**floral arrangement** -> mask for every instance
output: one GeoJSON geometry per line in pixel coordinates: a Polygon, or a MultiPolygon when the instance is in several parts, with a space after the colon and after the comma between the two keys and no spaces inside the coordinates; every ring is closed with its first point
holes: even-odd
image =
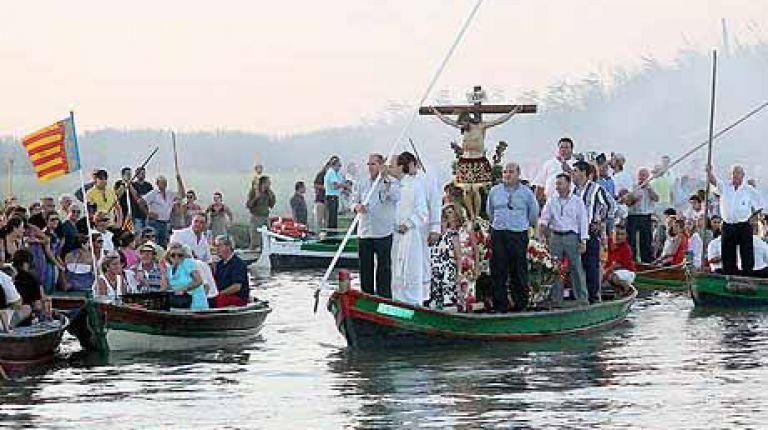
{"type": "Polygon", "coordinates": [[[553,284],[560,275],[560,262],[552,256],[546,246],[541,242],[532,238],[529,242],[527,253],[529,264],[529,280],[533,295],[531,295],[533,302],[541,301],[548,293],[546,286],[553,284]]]}

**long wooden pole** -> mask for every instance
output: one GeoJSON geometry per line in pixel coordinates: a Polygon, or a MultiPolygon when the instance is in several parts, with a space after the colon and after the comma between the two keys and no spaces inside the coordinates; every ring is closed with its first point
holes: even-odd
{"type": "MultiPolygon", "coordinates": [[[[709,179],[709,172],[712,168],[712,149],[714,137],[715,106],[716,98],[717,59],[717,51],[713,49],[712,56],[712,74],[711,89],[710,112],[709,125],[708,150],[705,176],[706,180],[706,186],[704,206],[704,217],[705,223],[709,218],[709,201],[711,189],[711,183],[709,179]]],[[[706,257],[706,253],[708,245],[708,238],[704,236],[704,231],[702,231],[702,258],[706,257]]]]}
{"type": "Polygon", "coordinates": [[[172,142],[172,146],[174,159],[174,163],[175,173],[178,178],[179,172],[179,165],[177,149],[176,140],[176,136],[174,131],[171,131],[172,142]]]}

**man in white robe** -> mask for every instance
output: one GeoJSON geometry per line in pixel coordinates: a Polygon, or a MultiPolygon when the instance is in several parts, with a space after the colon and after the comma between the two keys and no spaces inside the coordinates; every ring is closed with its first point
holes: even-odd
{"type": "Polygon", "coordinates": [[[424,267],[423,276],[423,282],[424,294],[427,299],[430,295],[431,276],[432,276],[430,253],[430,246],[438,241],[441,233],[442,197],[442,191],[437,174],[437,170],[432,168],[427,171],[423,164],[423,160],[418,160],[419,165],[416,177],[421,183],[428,212],[427,223],[422,231],[423,243],[423,251],[424,255],[423,260],[424,267]]]}
{"type": "Polygon", "coordinates": [[[428,256],[424,251],[427,239],[424,235],[428,228],[429,216],[429,210],[427,204],[427,194],[422,181],[417,176],[416,158],[410,152],[404,152],[398,156],[395,172],[400,179],[400,198],[396,207],[396,225],[392,249],[392,294],[393,300],[403,302],[417,306],[422,306],[424,301],[429,297],[429,290],[424,290],[424,279],[429,277],[430,273],[424,274],[425,270],[429,267],[428,256]]]}

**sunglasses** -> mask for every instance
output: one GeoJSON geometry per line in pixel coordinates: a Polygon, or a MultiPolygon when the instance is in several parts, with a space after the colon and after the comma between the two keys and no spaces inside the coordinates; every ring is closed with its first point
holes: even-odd
{"type": "Polygon", "coordinates": [[[184,254],[180,253],[172,253],[168,255],[172,258],[180,258],[184,256],[184,254]]]}
{"type": "Polygon", "coordinates": [[[145,234],[144,237],[147,238],[154,238],[157,237],[153,234],[145,234]]]}
{"type": "Polygon", "coordinates": [[[47,221],[52,222],[58,222],[61,220],[57,218],[51,218],[47,221]]]}
{"type": "Polygon", "coordinates": [[[102,222],[107,223],[111,221],[108,219],[100,219],[96,221],[98,222],[102,222]]]}

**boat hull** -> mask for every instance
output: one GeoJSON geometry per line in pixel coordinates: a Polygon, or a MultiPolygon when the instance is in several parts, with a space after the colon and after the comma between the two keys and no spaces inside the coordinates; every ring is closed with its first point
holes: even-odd
{"type": "Polygon", "coordinates": [[[690,285],[691,296],[697,306],[736,307],[768,307],[768,279],[764,279],[701,273],[693,275],[690,285]]]}
{"type": "Polygon", "coordinates": [[[27,330],[27,328],[18,328],[12,333],[0,333],[0,367],[9,372],[21,371],[53,360],[61,341],[63,333],[69,327],[69,319],[62,314],[56,317],[59,322],[57,326],[42,327],[34,330],[27,330]]]}
{"type": "MultiPolygon", "coordinates": [[[[298,254],[294,255],[288,254],[272,254],[269,256],[272,269],[277,270],[293,270],[302,269],[327,268],[330,264],[334,254],[320,255],[308,255],[298,254]]],[[[359,260],[356,256],[342,256],[337,262],[336,267],[340,268],[355,269],[359,269],[359,260]]]]}
{"type": "MultiPolygon", "coordinates": [[[[254,302],[245,307],[235,308],[220,308],[201,311],[179,310],[150,310],[159,308],[143,308],[138,306],[95,302],[86,298],[66,297],[54,298],[54,304],[66,309],[79,305],[82,318],[77,325],[79,329],[74,333],[84,349],[121,351],[130,350],[177,350],[224,346],[242,343],[257,337],[271,309],[265,302],[254,302]]],[[[157,294],[145,295],[144,300],[153,301],[162,300],[163,295],[157,294]]],[[[142,295],[138,295],[137,303],[142,301],[142,295]]]]}
{"type": "Polygon", "coordinates": [[[649,264],[638,263],[636,272],[635,285],[638,290],[659,290],[684,291],[688,291],[686,269],[680,266],[668,267],[661,267],[649,264]]]}
{"type": "Polygon", "coordinates": [[[373,348],[385,346],[414,346],[496,341],[525,342],[548,339],[560,336],[579,335],[616,326],[624,321],[636,296],[635,290],[629,297],[584,308],[502,314],[469,314],[441,312],[392,301],[357,291],[350,290],[344,293],[334,293],[329,302],[329,310],[335,315],[337,327],[346,339],[349,346],[355,348],[373,348]]]}

